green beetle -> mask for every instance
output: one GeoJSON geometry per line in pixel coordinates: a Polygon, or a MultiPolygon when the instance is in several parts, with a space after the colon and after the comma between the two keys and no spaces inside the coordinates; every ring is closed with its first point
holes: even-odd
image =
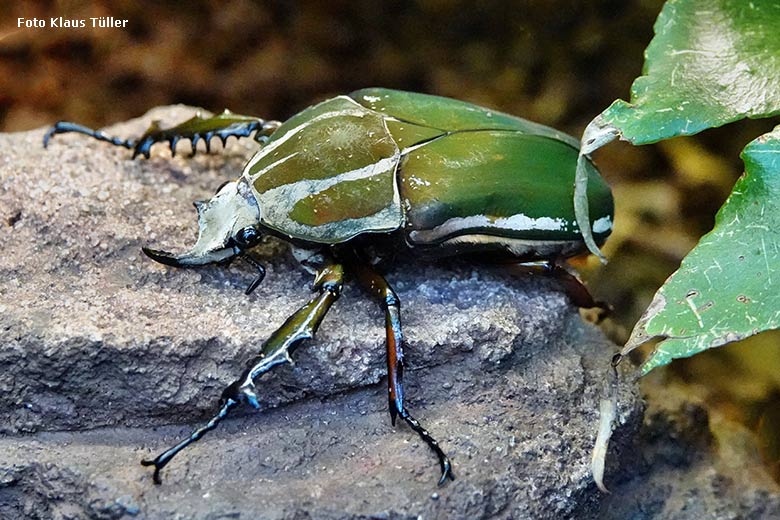
{"type": "MultiPolygon", "coordinates": [[[[167,141],[173,151],[179,138],[191,139],[194,154],[196,141],[232,137],[254,136],[263,146],[248,162],[237,180],[224,184],[210,201],[197,203],[199,234],[195,246],[183,255],[143,248],[149,257],[167,265],[186,267],[225,262],[241,255],[260,271],[245,292],[250,293],[263,278],[265,270],[249,252],[266,233],[287,240],[300,265],[315,274],[314,289],[319,294],[296,312],[267,341],[239,378],[224,390],[215,417],[179,443],[144,465],[154,465],[154,481],[160,484],[160,471],[178,452],[213,428],[240,402],[259,407],[254,380],[272,367],[290,360],[290,352],[303,340],[311,338],[333,302],[339,297],[345,273],[353,275],[383,306],[386,318],[389,406],[393,424],[399,415],[437,455],[441,470],[440,485],[453,477],[450,461],[435,439],[408,413],[403,400],[403,342],[399,299],[389,284],[373,267],[373,251],[389,249],[406,254],[433,257],[467,254],[513,262],[536,262],[568,284],[579,306],[597,305],[577,282],[556,262],[586,250],[573,210],[574,178],[579,143],[569,136],[539,124],[457,100],[422,94],[374,88],[332,98],[306,109],[282,123],[226,113],[208,119],[197,116],[171,129],[160,129],[155,123],[138,141],[120,139],[72,123],[58,122],[44,137],[44,145],[57,133],[80,132],[148,156],[153,143],[167,141]]],[[[603,243],[612,229],[613,203],[611,192],[593,164],[587,159],[590,223],[597,243],[603,243]]]]}

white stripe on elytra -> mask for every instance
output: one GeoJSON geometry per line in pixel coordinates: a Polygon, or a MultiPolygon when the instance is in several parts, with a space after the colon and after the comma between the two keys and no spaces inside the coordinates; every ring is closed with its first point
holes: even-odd
{"type": "Polygon", "coordinates": [[[369,230],[382,231],[395,229],[400,225],[401,213],[398,194],[394,188],[393,201],[373,215],[312,226],[300,223],[291,219],[289,215],[296,203],[308,196],[319,193],[339,183],[385,175],[388,177],[388,182],[395,183],[394,173],[399,154],[397,150],[394,155],[358,169],[342,173],[330,178],[313,180],[307,179],[273,188],[263,193],[257,193],[259,203],[263,210],[263,221],[275,229],[307,239],[317,239],[328,242],[345,240],[356,234],[369,230]],[[350,236],[340,236],[345,233],[350,236]]]}
{"type": "Polygon", "coordinates": [[[479,215],[464,217],[454,217],[429,230],[420,230],[412,232],[424,241],[436,240],[465,229],[484,228],[492,228],[509,229],[519,231],[537,230],[558,231],[565,231],[566,221],[561,218],[542,217],[538,218],[529,217],[523,214],[517,214],[510,217],[491,219],[484,215],[479,215]]]}
{"type": "MultiPolygon", "coordinates": [[[[347,96],[340,96],[334,99],[342,98],[351,102],[356,105],[356,109],[352,110],[345,109],[323,113],[291,129],[281,137],[271,142],[265,146],[252,158],[244,168],[244,173],[248,175],[248,173],[252,167],[302,130],[316,122],[333,117],[344,116],[348,116],[363,117],[373,113],[347,96]]],[[[254,182],[259,173],[249,178],[250,182],[254,182]]]]}
{"type": "MultiPolygon", "coordinates": [[[[387,173],[393,170],[398,159],[398,151],[393,156],[381,159],[376,162],[357,169],[341,173],[330,177],[319,179],[304,179],[270,189],[260,194],[261,200],[273,199],[281,203],[277,208],[287,212],[299,201],[308,196],[317,194],[339,183],[369,178],[381,174],[387,174],[391,176],[390,182],[395,182],[392,178],[392,173],[387,173]]],[[[263,204],[264,211],[268,206],[263,204]]]]}
{"type": "Polygon", "coordinates": [[[293,154],[287,155],[280,159],[268,165],[257,172],[248,182],[254,183],[255,178],[256,179],[278,165],[282,164],[293,157],[297,156],[301,152],[294,152],[293,154]]]}

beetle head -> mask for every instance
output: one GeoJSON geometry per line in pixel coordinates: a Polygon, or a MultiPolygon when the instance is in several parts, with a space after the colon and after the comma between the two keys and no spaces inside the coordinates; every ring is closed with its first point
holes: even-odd
{"type": "Polygon", "coordinates": [[[179,267],[196,266],[225,261],[256,244],[260,238],[258,227],[260,220],[260,211],[255,198],[247,184],[241,180],[226,183],[210,201],[198,201],[194,203],[198,213],[199,236],[196,243],[191,250],[181,255],[177,255],[164,251],[143,248],[144,253],[152,259],[164,264],[179,267]]]}

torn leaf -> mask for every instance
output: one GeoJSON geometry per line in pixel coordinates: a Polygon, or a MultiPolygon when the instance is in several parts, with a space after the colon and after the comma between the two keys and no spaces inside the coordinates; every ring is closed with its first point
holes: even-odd
{"type": "Polygon", "coordinates": [[[601,114],[604,121],[620,129],[622,138],[636,144],[644,144],[682,135],[690,135],[740,119],[766,117],[780,113],[780,23],[780,3],[771,0],[669,0],[664,6],[655,24],[655,36],[647,48],[643,75],[632,84],[630,104],[618,99],[601,114]]]}
{"type": "Polygon", "coordinates": [[[626,354],[653,337],[665,337],[642,367],[643,374],[676,358],[688,357],[704,350],[720,346],[766,330],[780,328],[780,125],[770,132],[749,143],[742,153],[746,171],[736,184],[730,196],[717,215],[714,229],[703,238],[656,294],[652,303],[635,327],[621,354],[626,354]]]}

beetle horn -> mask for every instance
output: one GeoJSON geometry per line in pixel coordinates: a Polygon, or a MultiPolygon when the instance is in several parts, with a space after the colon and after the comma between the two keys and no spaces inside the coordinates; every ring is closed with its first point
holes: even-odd
{"type": "Polygon", "coordinates": [[[197,242],[189,252],[178,255],[166,251],[143,247],[143,252],[152,259],[163,264],[178,267],[192,267],[225,261],[241,251],[234,246],[232,239],[236,233],[244,227],[257,225],[260,220],[260,211],[253,196],[244,183],[240,181],[227,183],[210,201],[196,201],[194,204],[198,213],[199,232],[197,242]]]}
{"type": "Polygon", "coordinates": [[[235,254],[232,249],[223,249],[217,254],[206,255],[200,256],[189,253],[178,255],[165,251],[142,247],[142,251],[151,259],[163,264],[175,267],[189,267],[205,265],[226,260],[235,254]]]}

